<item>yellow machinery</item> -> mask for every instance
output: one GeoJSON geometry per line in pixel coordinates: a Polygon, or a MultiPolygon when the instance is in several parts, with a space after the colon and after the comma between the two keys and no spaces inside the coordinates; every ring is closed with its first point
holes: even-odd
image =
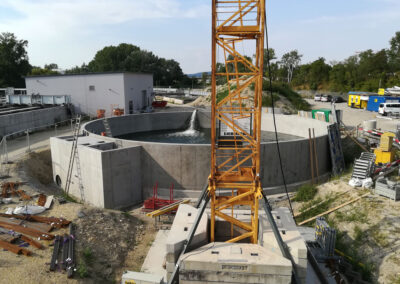
{"type": "Polygon", "coordinates": [[[374,153],[376,157],[375,163],[377,164],[381,163],[383,164],[392,162],[395,158],[395,153],[394,149],[392,149],[393,140],[395,136],[395,134],[390,132],[385,132],[381,137],[380,142],[380,146],[376,150],[375,148],[374,153]]]}
{"type": "Polygon", "coordinates": [[[212,154],[208,190],[211,202],[211,219],[210,236],[211,242],[215,242],[215,222],[217,217],[231,223],[231,239],[227,242],[235,242],[249,238],[251,243],[257,243],[258,227],[258,215],[259,201],[262,197],[261,191],[260,176],[261,105],[264,50],[265,0],[213,0],[212,9],[212,101],[211,146],[212,154]],[[242,222],[234,217],[234,207],[241,205],[251,207],[251,222],[242,222]],[[217,102],[217,77],[226,77],[228,88],[228,95],[217,102]],[[237,47],[240,44],[253,47],[255,51],[254,63],[244,56],[237,47]],[[217,58],[222,53],[224,57],[225,72],[217,72],[217,58]],[[233,225],[243,229],[244,233],[238,236],[233,237],[233,225]],[[254,92],[244,94],[244,90],[254,85],[254,92]],[[220,48],[220,54],[216,48],[220,48]]]}

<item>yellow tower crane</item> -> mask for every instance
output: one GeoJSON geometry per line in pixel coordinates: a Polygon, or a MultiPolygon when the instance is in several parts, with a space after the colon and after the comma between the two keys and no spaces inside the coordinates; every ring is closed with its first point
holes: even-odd
{"type": "Polygon", "coordinates": [[[168,283],[179,283],[179,269],[183,255],[187,252],[208,203],[211,199],[211,214],[210,241],[215,242],[215,232],[216,218],[221,218],[231,224],[231,238],[226,242],[236,242],[247,239],[253,244],[257,244],[258,238],[258,220],[259,200],[263,198],[262,205],[282,254],[292,262],[294,283],[300,283],[298,278],[294,261],[287,246],[283,241],[272,214],[272,210],[262,190],[260,179],[261,112],[264,52],[265,16],[265,0],[212,0],[212,95],[211,104],[212,108],[211,119],[211,172],[208,180],[208,184],[203,190],[195,207],[199,209],[168,283]],[[244,222],[235,218],[234,211],[237,206],[245,206],[251,210],[251,222],[244,222]],[[217,82],[219,78],[226,78],[227,88],[225,97],[217,94],[217,82]],[[239,51],[238,45],[254,48],[255,52],[254,61],[239,51]],[[225,60],[223,65],[217,64],[218,46],[225,60]],[[241,228],[243,233],[234,236],[233,226],[241,228]],[[249,87],[254,91],[248,92],[249,87]]]}
{"type": "Polygon", "coordinates": [[[231,239],[227,242],[235,242],[249,238],[251,243],[257,243],[258,225],[258,213],[259,201],[262,197],[260,179],[261,107],[264,53],[265,0],[213,0],[212,7],[212,95],[211,104],[212,108],[211,121],[211,171],[208,189],[211,202],[211,219],[210,236],[211,242],[215,241],[215,223],[217,216],[222,219],[244,230],[243,234],[234,237],[232,232],[231,239]],[[234,218],[234,207],[241,205],[251,207],[251,223],[244,222],[234,218]],[[217,77],[226,78],[228,88],[226,97],[220,98],[217,94],[217,77]],[[254,62],[236,49],[239,44],[254,48],[255,52],[254,62]],[[222,72],[217,69],[217,54],[218,46],[224,55],[224,67],[222,72]],[[251,85],[254,91],[249,94],[248,89],[251,85]]]}

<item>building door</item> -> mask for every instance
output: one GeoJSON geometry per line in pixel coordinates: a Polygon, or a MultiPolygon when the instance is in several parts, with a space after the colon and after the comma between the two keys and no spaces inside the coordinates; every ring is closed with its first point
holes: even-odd
{"type": "Polygon", "coordinates": [[[147,92],[146,90],[142,90],[142,109],[148,106],[147,97],[147,92]]]}
{"type": "Polygon", "coordinates": [[[129,114],[133,114],[133,102],[131,99],[129,102],[129,114]]]}

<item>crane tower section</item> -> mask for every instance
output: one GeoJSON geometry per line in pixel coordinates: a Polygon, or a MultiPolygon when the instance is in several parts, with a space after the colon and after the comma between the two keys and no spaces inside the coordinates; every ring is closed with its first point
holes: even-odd
{"type": "Polygon", "coordinates": [[[227,242],[236,242],[248,239],[252,243],[257,243],[258,227],[258,201],[261,197],[260,168],[261,114],[264,47],[265,0],[212,0],[212,81],[211,148],[212,152],[211,161],[211,170],[208,189],[211,201],[211,242],[215,241],[216,217],[231,223],[231,237],[227,242]],[[251,220],[239,220],[235,217],[234,210],[240,206],[244,206],[251,209],[251,220]],[[226,84],[226,88],[217,90],[217,83],[226,84]],[[244,54],[245,49],[252,50],[252,54],[244,54]],[[222,58],[221,62],[217,62],[218,58],[222,58]],[[234,227],[241,228],[234,231],[234,227]]]}

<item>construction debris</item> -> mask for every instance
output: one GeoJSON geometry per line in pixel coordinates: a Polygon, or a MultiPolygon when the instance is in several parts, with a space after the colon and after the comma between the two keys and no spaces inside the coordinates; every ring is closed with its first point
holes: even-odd
{"type": "Polygon", "coordinates": [[[42,194],[40,194],[38,199],[37,204],[39,206],[44,207],[45,204],[47,199],[46,195],[42,194]]]}
{"type": "Polygon", "coordinates": [[[376,181],[374,193],[391,199],[395,201],[399,200],[400,198],[400,183],[392,181],[387,178],[381,177],[376,180],[376,181]]]}
{"type": "Polygon", "coordinates": [[[45,204],[43,205],[46,209],[50,209],[51,206],[53,201],[54,197],[55,196],[51,195],[47,197],[46,200],[45,204]]]}
{"type": "Polygon", "coordinates": [[[6,198],[10,196],[18,196],[23,200],[30,200],[33,198],[32,197],[28,195],[21,189],[17,189],[19,185],[23,185],[22,184],[21,182],[6,182],[2,184],[2,192],[1,196],[4,198],[6,198]]]}
{"type": "Polygon", "coordinates": [[[13,214],[21,214],[32,215],[39,214],[45,211],[47,209],[41,206],[30,205],[26,205],[24,206],[17,207],[13,210],[13,214]]]}
{"type": "Polygon", "coordinates": [[[21,254],[21,253],[25,255],[25,256],[29,256],[33,253],[32,252],[24,248],[22,248],[18,246],[14,245],[4,241],[0,240],[0,247],[1,247],[16,254],[21,254]]]}
{"type": "Polygon", "coordinates": [[[30,221],[49,224],[54,228],[61,228],[66,227],[72,222],[63,218],[49,217],[38,216],[26,215],[20,215],[14,214],[10,215],[2,213],[0,213],[0,216],[4,217],[13,218],[30,221]]]}

